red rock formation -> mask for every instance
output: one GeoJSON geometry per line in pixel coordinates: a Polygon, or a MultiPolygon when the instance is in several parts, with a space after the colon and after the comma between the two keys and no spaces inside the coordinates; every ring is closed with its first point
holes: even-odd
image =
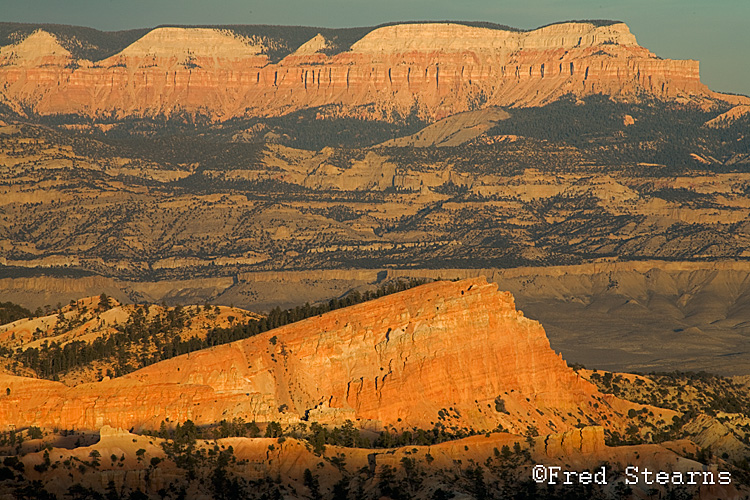
{"type": "Polygon", "coordinates": [[[191,419],[199,425],[242,416],[245,420],[294,422],[303,419],[325,422],[357,421],[361,427],[432,427],[435,422],[491,430],[499,424],[518,433],[533,425],[543,432],[568,431],[581,422],[601,422],[613,429],[625,426],[621,415],[634,405],[602,394],[566,366],[565,362],[552,350],[541,326],[515,310],[513,296],[480,278],[456,282],[437,282],[273,330],[259,336],[161,362],[121,378],[67,388],[60,383],[0,375],[0,425],[95,429],[106,425],[125,428],[157,428],[163,419],[173,422],[191,419]]]}
{"type": "MultiPolygon", "coordinates": [[[[251,481],[279,478],[297,492],[306,493],[305,470],[312,471],[319,482],[323,498],[330,498],[333,486],[343,477],[358,477],[358,471],[371,470],[375,473],[369,480],[370,485],[381,481],[386,470],[401,479],[405,464],[414,463],[419,471],[419,494],[447,488],[445,476],[461,478],[459,473],[480,464],[484,465],[483,478],[493,492],[501,488],[512,491],[513,485],[532,478],[531,465],[523,463],[515,468],[497,452],[506,446],[512,449],[517,445],[530,454],[532,464],[541,464],[564,471],[599,471],[605,466],[607,484],[602,487],[607,497],[615,497],[626,466],[687,475],[687,471],[711,471],[714,475],[727,466],[705,465],[683,456],[688,453],[695,454],[701,449],[689,441],[617,447],[605,447],[603,429],[590,427],[534,439],[531,448],[523,437],[505,433],[479,435],[429,446],[415,446],[387,449],[346,448],[328,445],[320,455],[314,453],[308,443],[290,437],[282,441],[268,438],[229,438],[207,441],[198,440],[195,447],[209,453],[217,445],[223,450],[231,448],[239,463],[229,473],[251,481]]],[[[160,438],[131,434],[126,431],[105,427],[100,431],[101,439],[94,445],[74,448],[60,447],[31,452],[19,457],[31,479],[40,480],[46,489],[59,497],[70,497],[70,487],[77,484],[103,493],[113,487],[118,491],[137,489],[155,498],[173,482],[187,486],[187,498],[210,498],[208,481],[186,481],[187,471],[169,460],[162,447],[160,438]],[[89,462],[95,449],[102,458],[100,465],[94,468],[65,467],[65,462],[89,462]],[[64,465],[50,468],[42,474],[35,473],[35,467],[44,467],[46,453],[54,461],[64,465]],[[123,458],[115,461],[108,460],[111,455],[123,458]],[[157,465],[151,465],[154,458],[162,459],[157,465]],[[138,458],[139,448],[147,459],[138,458]]],[[[739,475],[734,475],[732,484],[688,487],[688,492],[703,500],[746,498],[747,488],[739,475]]],[[[669,487],[654,482],[653,474],[646,485],[644,481],[632,486],[633,495],[625,498],[665,497],[669,487]]],[[[573,485],[561,485],[560,491],[572,490],[573,485]]],[[[196,474],[207,474],[199,466],[196,474]]],[[[364,491],[371,491],[366,481],[364,491]]],[[[8,488],[8,480],[0,488],[8,488]]],[[[364,495],[360,498],[380,498],[364,495]]]]}
{"type": "Polygon", "coordinates": [[[240,116],[277,116],[305,108],[334,105],[334,113],[388,119],[394,112],[405,116],[416,106],[422,115],[433,119],[484,106],[531,106],[547,103],[569,93],[580,97],[601,92],[622,99],[633,99],[642,93],[665,99],[683,98],[703,102],[708,99],[743,101],[742,97],[716,94],[700,83],[698,61],[663,60],[638,45],[625,23],[598,27],[588,23],[562,23],[523,33],[444,23],[387,26],[374,30],[352,45],[351,50],[329,57],[322,53],[329,43],[319,34],[275,65],[269,62],[261,42],[236,37],[226,31],[190,28],[157,28],[118,54],[96,63],[75,59],[48,34],[38,31],[17,44],[0,49],[0,93],[19,109],[25,106],[40,114],[77,113],[93,116],[138,116],[169,115],[177,112],[202,113],[218,121],[240,116]]]}

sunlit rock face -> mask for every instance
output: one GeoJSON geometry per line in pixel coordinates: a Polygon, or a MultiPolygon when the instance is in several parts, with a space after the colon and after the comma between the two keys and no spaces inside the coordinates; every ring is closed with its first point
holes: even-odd
{"type": "Polygon", "coordinates": [[[194,28],[156,28],[114,56],[96,62],[75,58],[51,34],[38,30],[18,43],[0,48],[0,90],[12,107],[44,115],[75,113],[95,117],[171,116],[177,113],[200,114],[217,121],[246,116],[277,116],[308,108],[327,106],[329,115],[391,120],[415,112],[428,120],[487,106],[538,106],[570,94],[580,97],[601,93],[623,100],[637,100],[644,96],[702,102],[709,98],[735,101],[741,97],[716,94],[700,83],[698,61],[663,60],[639,45],[624,23],[599,26],[584,22],[556,24],[525,33],[444,23],[394,25],[374,29],[341,53],[329,52],[332,42],[319,34],[279,61],[272,62],[266,54],[270,42],[259,37],[241,37],[227,30],[194,28]]]}
{"type": "Polygon", "coordinates": [[[632,404],[599,393],[593,385],[577,376],[550,347],[542,326],[516,310],[512,296],[480,277],[456,282],[436,282],[275,329],[255,337],[163,361],[119,378],[69,387],[57,382],[2,375],[0,381],[7,389],[0,398],[0,422],[4,427],[36,425],[66,429],[97,429],[105,425],[124,428],[158,428],[162,420],[178,422],[190,419],[200,425],[240,417],[248,421],[280,421],[289,423],[304,420],[335,423],[351,420],[364,428],[432,428],[436,423],[478,429],[494,429],[498,426],[520,433],[532,426],[544,432],[569,431],[581,422],[601,421],[613,429],[624,426],[622,415],[632,404]]]}

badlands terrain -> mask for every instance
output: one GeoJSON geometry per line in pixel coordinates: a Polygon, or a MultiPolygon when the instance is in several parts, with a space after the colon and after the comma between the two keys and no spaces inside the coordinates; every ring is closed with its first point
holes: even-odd
{"type": "Polygon", "coordinates": [[[612,20],[559,23],[527,31],[486,23],[410,23],[351,29],[264,26],[162,27],[111,33],[73,26],[0,23],[0,306],[3,391],[0,383],[0,485],[8,498],[529,498],[742,498],[748,494],[748,379],[750,372],[750,97],[715,93],[700,82],[698,62],[663,59],[639,45],[626,25],[612,20]],[[732,474],[731,485],[624,485],[627,465],[686,473],[699,470],[732,474]],[[610,484],[541,488],[531,481],[532,466],[538,462],[581,470],[609,467],[610,484]]]}
{"type": "MultiPolygon", "coordinates": [[[[182,354],[153,345],[169,334],[178,347],[204,329],[203,338],[218,338],[242,311],[209,306],[179,310],[122,306],[104,297],[79,301],[50,316],[19,320],[3,327],[0,343],[14,359],[6,369],[25,374],[0,374],[3,465],[0,469],[0,491],[12,498],[214,498],[578,498],[585,495],[595,498],[740,498],[747,493],[749,443],[747,379],[728,379],[706,374],[639,376],[570,368],[550,346],[541,325],[515,309],[513,296],[480,278],[452,282],[404,283],[405,291],[386,295],[329,312],[290,310],[306,318],[260,333],[247,332],[238,340],[182,354]],[[532,465],[541,463],[579,471],[605,471],[601,484],[547,486],[532,481],[532,465]],[[136,339],[129,353],[100,341],[99,358],[72,355],[76,370],[57,367],[60,349],[85,340],[119,338],[117,331],[136,339]],[[627,474],[628,466],[669,472],[669,485],[627,474]],[[158,354],[163,360],[114,378],[104,374],[158,354]]],[[[282,316],[254,317],[246,313],[234,330],[282,316]]]]}

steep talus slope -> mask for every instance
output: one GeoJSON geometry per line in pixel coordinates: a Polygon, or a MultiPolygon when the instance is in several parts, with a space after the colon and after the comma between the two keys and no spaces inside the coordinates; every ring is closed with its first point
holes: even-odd
{"type": "Polygon", "coordinates": [[[51,43],[37,44],[38,38],[55,38],[42,30],[2,49],[0,73],[4,96],[17,108],[43,115],[76,113],[95,117],[156,116],[185,112],[222,120],[244,116],[280,116],[300,109],[331,106],[331,115],[393,120],[416,111],[422,116],[433,119],[487,106],[532,106],[547,103],[571,93],[580,96],[603,93],[623,99],[636,99],[641,93],[664,99],[685,99],[703,103],[714,98],[744,104],[742,97],[713,94],[700,81],[697,61],[663,60],[639,45],[624,23],[598,25],[587,22],[553,24],[527,33],[450,23],[400,24],[375,28],[351,45],[349,50],[329,55],[335,42],[318,34],[276,63],[268,57],[271,41],[262,37],[247,37],[227,29],[158,27],[110,58],[95,62],[76,58],[66,50],[52,50],[51,43]]]}
{"type": "Polygon", "coordinates": [[[478,429],[504,428],[523,433],[530,426],[546,432],[564,431],[582,423],[605,422],[610,429],[621,429],[625,424],[622,416],[632,405],[611,396],[605,396],[567,367],[561,357],[552,351],[541,326],[515,310],[512,296],[480,278],[456,282],[437,282],[290,325],[247,339],[164,361],[119,378],[70,388],[57,383],[2,375],[1,384],[9,390],[0,400],[0,421],[5,425],[37,425],[45,427],[93,429],[106,425],[128,428],[157,428],[163,419],[207,424],[238,417],[246,420],[296,422],[302,419],[323,422],[357,421],[359,426],[379,429],[383,426],[431,428],[435,423],[478,429]]]}

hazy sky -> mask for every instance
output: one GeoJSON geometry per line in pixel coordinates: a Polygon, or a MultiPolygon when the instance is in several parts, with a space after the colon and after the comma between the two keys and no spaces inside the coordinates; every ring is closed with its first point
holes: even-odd
{"type": "Polygon", "coordinates": [[[626,22],[641,44],[661,57],[677,59],[696,59],[701,61],[701,80],[714,90],[750,94],[750,66],[747,54],[750,50],[750,0],[514,0],[369,0],[217,0],[213,2],[190,0],[0,0],[0,21],[37,22],[82,25],[104,30],[116,30],[156,26],[160,24],[267,24],[333,27],[370,26],[391,21],[414,20],[464,20],[487,21],[527,29],[559,21],[578,19],[614,19],[626,22]]]}

